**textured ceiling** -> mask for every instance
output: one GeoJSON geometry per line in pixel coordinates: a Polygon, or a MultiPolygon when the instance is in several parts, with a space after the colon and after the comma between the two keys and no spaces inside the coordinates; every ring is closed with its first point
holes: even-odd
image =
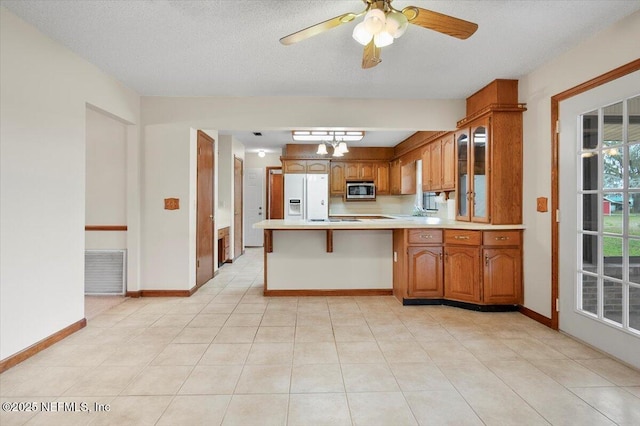
{"type": "Polygon", "coordinates": [[[397,0],[392,3],[398,9],[414,5],[461,18],[479,24],[479,30],[468,40],[460,40],[412,25],[393,45],[382,49],[382,63],[373,69],[361,70],[362,47],[351,38],[354,21],[294,45],[284,46],[277,41],[283,36],[346,12],[359,12],[365,7],[361,0],[322,1],[318,0],[222,0],[204,1],[138,0],[134,1],[98,0],[0,0],[1,4],[140,94],[150,96],[304,96],[421,99],[465,98],[495,78],[519,78],[595,33],[640,8],[638,0],[534,1],[447,1],[397,0]]]}

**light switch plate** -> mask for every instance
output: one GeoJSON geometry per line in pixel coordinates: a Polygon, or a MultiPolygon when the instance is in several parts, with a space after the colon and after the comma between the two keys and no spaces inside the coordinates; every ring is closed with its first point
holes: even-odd
{"type": "Polygon", "coordinates": [[[177,198],[168,198],[164,199],[164,208],[167,210],[178,210],[179,208],[179,199],[177,198]]]}
{"type": "Polygon", "coordinates": [[[546,197],[541,197],[537,198],[537,211],[540,212],[547,212],[548,210],[548,198],[546,197]]]}

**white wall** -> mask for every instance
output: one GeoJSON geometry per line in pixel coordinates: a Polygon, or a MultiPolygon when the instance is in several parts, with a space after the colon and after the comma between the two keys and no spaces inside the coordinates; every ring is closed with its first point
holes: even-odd
{"type": "MultiPolygon", "coordinates": [[[[64,47],[48,38],[5,9],[0,7],[0,194],[0,359],[4,359],[84,318],[84,296],[85,152],[86,103],[90,104],[110,113],[129,123],[138,123],[140,100],[138,95],[64,47]]],[[[138,134],[128,129],[127,137],[138,134]]]]}
{"type": "Polygon", "coordinates": [[[228,135],[219,135],[219,166],[217,171],[218,177],[218,190],[219,196],[216,215],[217,215],[217,229],[231,226],[232,220],[232,196],[233,174],[233,147],[232,136],[228,135]]]}
{"type": "MultiPolygon", "coordinates": [[[[551,317],[551,221],[553,212],[541,213],[536,212],[536,198],[543,196],[551,199],[551,145],[550,100],[552,96],[634,60],[640,58],[640,12],[637,12],[585,41],[580,45],[534,71],[520,80],[519,87],[519,98],[521,102],[527,102],[527,110],[524,114],[524,182],[523,219],[526,228],[524,242],[524,275],[525,283],[524,306],[547,317],[551,317]]],[[[566,217],[566,226],[571,226],[576,221],[566,217]]]]}
{"type": "MultiPolygon", "coordinates": [[[[120,121],[88,106],[86,116],[86,154],[85,221],[86,225],[127,225],[127,212],[126,201],[127,195],[126,168],[127,144],[127,125],[120,121]]],[[[126,249],[127,245],[126,236],[126,231],[85,231],[85,249],[126,249]]]]}
{"type": "MultiPolygon", "coordinates": [[[[239,141],[232,137],[232,149],[231,168],[232,172],[231,183],[231,188],[232,200],[234,200],[235,185],[234,172],[235,158],[243,159],[243,186],[244,184],[244,170],[246,170],[246,165],[244,164],[245,154],[245,146],[239,141]]],[[[230,231],[231,251],[231,255],[234,259],[242,254],[237,252],[236,254],[234,241],[236,232],[242,232],[235,229],[233,214],[235,205],[235,201],[233,201],[231,207],[231,224],[230,231]]],[[[243,242],[242,246],[244,249],[244,233],[243,236],[243,242]]],[[[242,193],[244,198],[244,190],[242,193]]],[[[244,205],[244,200],[243,201],[243,207],[244,205]]]]}

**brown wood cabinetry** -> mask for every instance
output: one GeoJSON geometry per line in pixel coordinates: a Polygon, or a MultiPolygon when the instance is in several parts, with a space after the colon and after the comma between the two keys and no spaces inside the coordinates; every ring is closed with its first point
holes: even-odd
{"type": "Polygon", "coordinates": [[[338,162],[331,162],[330,185],[330,195],[336,195],[340,196],[344,195],[345,191],[345,169],[346,163],[338,162]]]}
{"type": "Polygon", "coordinates": [[[476,231],[445,230],[445,280],[446,284],[444,294],[446,298],[461,301],[475,303],[480,303],[482,299],[481,288],[480,250],[481,232],[476,231]]]}
{"type": "Polygon", "coordinates": [[[400,185],[399,194],[403,195],[412,194],[416,194],[416,162],[412,161],[407,163],[400,162],[400,185]]]}
{"type": "Polygon", "coordinates": [[[331,178],[330,191],[331,195],[344,195],[345,191],[345,181],[350,180],[373,181],[376,186],[376,195],[386,195],[390,194],[389,169],[389,162],[377,162],[373,161],[361,162],[349,162],[331,161],[331,178]]]}
{"type": "Polygon", "coordinates": [[[287,174],[296,173],[315,173],[320,174],[329,173],[329,160],[282,160],[283,173],[287,174]]]}
{"type": "Polygon", "coordinates": [[[385,162],[384,163],[380,162],[382,163],[377,163],[375,167],[376,171],[375,179],[376,191],[376,195],[390,195],[389,168],[389,163],[385,162]]]}
{"type": "Polygon", "coordinates": [[[455,151],[454,134],[450,133],[442,138],[428,144],[424,148],[422,152],[422,189],[429,192],[455,190],[455,151]]]}
{"type": "Polygon", "coordinates": [[[455,135],[455,142],[457,165],[456,183],[457,193],[457,220],[502,224],[522,224],[522,114],[523,108],[514,107],[501,109],[488,109],[487,113],[472,121],[466,122],[455,135]]]}
{"type": "Polygon", "coordinates": [[[483,241],[483,286],[484,292],[483,302],[489,304],[517,304],[522,302],[522,264],[521,231],[494,231],[492,232],[484,232],[483,241]]]}
{"type": "Polygon", "coordinates": [[[375,173],[376,163],[371,162],[361,163],[349,162],[345,163],[345,167],[344,172],[346,180],[368,180],[373,181],[375,178],[375,173]]]}
{"type": "Polygon", "coordinates": [[[475,230],[435,229],[422,229],[394,230],[394,295],[401,300],[410,299],[431,299],[448,300],[479,305],[516,305],[522,303],[522,230],[479,231],[475,230]]]}
{"type": "Polygon", "coordinates": [[[416,162],[414,161],[404,163],[401,159],[390,162],[390,193],[393,195],[397,195],[416,194],[416,162]]]}
{"type": "Polygon", "coordinates": [[[443,280],[444,278],[443,261],[442,230],[436,229],[408,229],[408,230],[394,230],[394,250],[395,254],[394,271],[394,291],[397,298],[442,298],[444,294],[443,280]],[[400,283],[406,283],[406,285],[396,285],[400,283]]]}
{"type": "Polygon", "coordinates": [[[229,227],[225,227],[218,230],[218,266],[226,262],[230,261],[231,256],[230,249],[230,242],[229,227]]]}
{"type": "Polygon", "coordinates": [[[390,193],[393,195],[399,195],[401,192],[401,177],[400,160],[395,160],[390,163],[390,193]]]}
{"type": "Polygon", "coordinates": [[[442,162],[441,185],[442,190],[455,190],[455,135],[452,133],[441,139],[442,147],[441,151],[442,155],[442,162]]]}

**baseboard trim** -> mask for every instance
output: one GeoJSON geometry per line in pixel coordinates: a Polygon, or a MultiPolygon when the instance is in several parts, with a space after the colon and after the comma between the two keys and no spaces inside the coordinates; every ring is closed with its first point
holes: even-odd
{"type": "Polygon", "coordinates": [[[84,318],[59,331],[19,352],[5,359],[0,361],[0,374],[12,367],[24,361],[61,340],[86,326],[87,322],[86,318],[84,318]]]}
{"type": "Polygon", "coordinates": [[[385,296],[392,295],[393,291],[392,289],[334,289],[330,290],[264,290],[263,295],[269,297],[278,297],[287,296],[302,297],[325,296],[385,296]]]}
{"type": "Polygon", "coordinates": [[[455,307],[470,310],[482,312],[511,312],[518,311],[519,305],[499,305],[495,304],[489,305],[483,305],[446,299],[403,299],[402,302],[404,306],[429,305],[442,305],[455,307]]]}
{"type": "Polygon", "coordinates": [[[553,328],[552,323],[552,319],[547,317],[532,310],[523,306],[519,306],[519,312],[528,317],[550,328],[553,328]]]}
{"type": "Polygon", "coordinates": [[[151,290],[129,291],[126,294],[127,297],[137,298],[140,297],[188,297],[192,295],[197,289],[197,287],[193,287],[192,289],[188,290],[151,290]]]}

